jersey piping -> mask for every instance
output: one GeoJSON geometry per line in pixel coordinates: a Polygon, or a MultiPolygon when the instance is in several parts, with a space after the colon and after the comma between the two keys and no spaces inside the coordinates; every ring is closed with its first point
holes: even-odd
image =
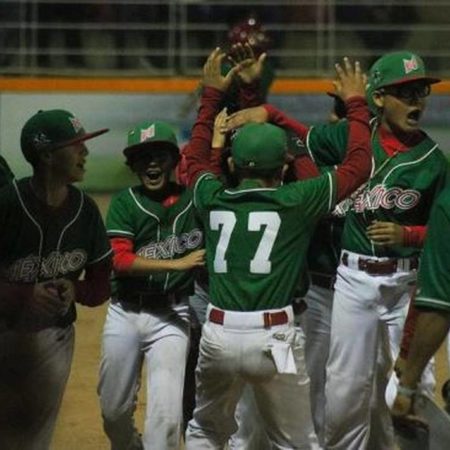
{"type": "Polygon", "coordinates": [[[387,179],[397,168],[406,166],[420,163],[421,162],[425,159],[439,147],[436,143],[427,153],[416,160],[403,163],[401,163],[397,165],[389,171],[383,179],[384,184],[387,179]]]}

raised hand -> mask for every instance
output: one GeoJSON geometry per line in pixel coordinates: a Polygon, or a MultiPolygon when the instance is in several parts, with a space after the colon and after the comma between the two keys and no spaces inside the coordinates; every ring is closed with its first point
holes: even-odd
{"type": "Polygon", "coordinates": [[[211,147],[214,148],[223,148],[225,144],[226,136],[227,132],[226,131],[226,122],[228,117],[227,112],[227,108],[223,108],[220,112],[216,117],[214,124],[214,129],[211,147]]]}
{"type": "Polygon", "coordinates": [[[268,113],[266,109],[262,106],[255,107],[244,109],[232,114],[228,117],[225,125],[223,131],[227,132],[251,122],[259,123],[263,123],[267,121],[268,117],[268,113]]]}
{"type": "Polygon", "coordinates": [[[233,67],[231,69],[226,75],[222,75],[221,68],[222,62],[226,55],[220,48],[217,48],[211,52],[203,68],[203,77],[202,84],[206,87],[212,87],[224,92],[228,89],[232,81],[236,74],[241,68],[240,64],[233,67]]]}
{"type": "Polygon", "coordinates": [[[345,57],[342,64],[337,63],[335,64],[336,78],[333,82],[336,94],[345,101],[354,96],[365,96],[365,86],[367,81],[367,77],[361,70],[360,64],[357,60],[353,65],[347,57],[345,57]]]}
{"type": "Polygon", "coordinates": [[[239,43],[232,46],[228,59],[232,62],[234,66],[239,66],[240,68],[237,74],[240,79],[246,84],[250,84],[261,78],[265,60],[267,55],[263,53],[256,59],[253,49],[249,43],[243,44],[239,43]]]}

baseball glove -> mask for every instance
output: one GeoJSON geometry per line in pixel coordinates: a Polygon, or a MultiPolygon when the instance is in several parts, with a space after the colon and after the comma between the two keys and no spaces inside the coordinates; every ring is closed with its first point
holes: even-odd
{"type": "Polygon", "coordinates": [[[429,427],[425,420],[417,416],[409,415],[405,416],[392,416],[393,424],[397,443],[401,450],[429,450],[429,433],[430,435],[429,427]]]}

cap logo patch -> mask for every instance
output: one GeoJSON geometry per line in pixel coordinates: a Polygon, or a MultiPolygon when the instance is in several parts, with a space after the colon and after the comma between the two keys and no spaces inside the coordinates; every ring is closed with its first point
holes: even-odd
{"type": "Polygon", "coordinates": [[[418,63],[415,57],[413,56],[412,55],[411,59],[403,59],[405,74],[407,74],[413,71],[418,69],[418,63]]]}
{"type": "Polygon", "coordinates": [[[81,131],[83,127],[82,127],[81,123],[78,118],[74,117],[69,117],[69,119],[76,133],[80,132],[80,129],[81,131]]]}
{"type": "Polygon", "coordinates": [[[145,129],[141,129],[140,134],[140,142],[144,142],[149,139],[153,138],[155,135],[155,124],[152,124],[151,126],[145,129]]]}
{"type": "Polygon", "coordinates": [[[38,150],[40,150],[50,145],[52,141],[48,138],[46,134],[42,132],[38,132],[33,138],[33,143],[34,147],[38,150]]]}

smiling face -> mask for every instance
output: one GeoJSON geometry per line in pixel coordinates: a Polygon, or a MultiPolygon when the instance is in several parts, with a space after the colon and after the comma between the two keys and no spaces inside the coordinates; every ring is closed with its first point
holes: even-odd
{"type": "Polygon", "coordinates": [[[129,163],[130,167],[139,177],[143,186],[149,191],[157,191],[162,190],[166,187],[170,180],[172,172],[176,165],[176,158],[173,150],[165,149],[147,148],[149,149],[143,149],[140,154],[133,157],[129,163]]]}
{"type": "Polygon", "coordinates": [[[374,92],[373,99],[376,105],[381,111],[381,124],[387,129],[395,134],[402,136],[412,134],[418,131],[420,126],[419,122],[425,110],[426,104],[426,99],[430,93],[430,84],[425,81],[412,81],[406,83],[384,87],[374,92]]]}

